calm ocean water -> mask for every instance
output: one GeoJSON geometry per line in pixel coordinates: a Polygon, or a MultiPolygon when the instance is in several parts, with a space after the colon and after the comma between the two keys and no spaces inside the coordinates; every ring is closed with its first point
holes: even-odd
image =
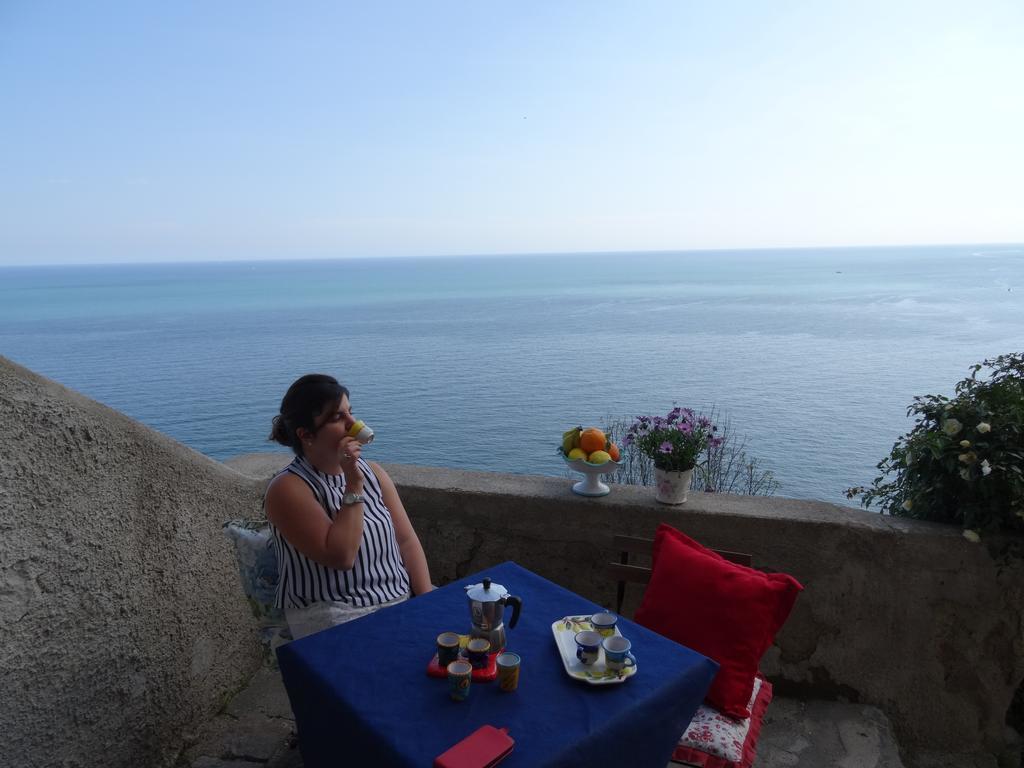
{"type": "Polygon", "coordinates": [[[664,413],[675,403],[722,412],[781,483],[779,495],[844,502],[843,488],[873,479],[874,466],[909,425],[904,412],[915,394],[948,393],[976,360],[1024,348],[1024,246],[935,247],[707,252],[22,268],[0,268],[0,353],[139,420],[216,459],[275,448],[264,439],[283,392],[297,375],[315,370],[335,374],[351,388],[354,409],[379,435],[366,455],[383,461],[564,476],[554,449],[563,430],[642,413],[664,413]]]}

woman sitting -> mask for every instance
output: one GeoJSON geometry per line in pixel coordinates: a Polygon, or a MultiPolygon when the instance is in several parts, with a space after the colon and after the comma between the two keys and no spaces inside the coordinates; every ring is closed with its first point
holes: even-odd
{"type": "Polygon", "coordinates": [[[283,608],[293,637],[297,639],[408,599],[410,593],[421,594],[433,589],[424,552],[390,476],[378,465],[361,459],[361,443],[347,434],[354,423],[348,390],[330,376],[314,373],[297,379],[287,390],[269,438],[292,449],[297,457],[270,481],[265,498],[265,509],[275,541],[280,577],[276,605],[283,608]]]}

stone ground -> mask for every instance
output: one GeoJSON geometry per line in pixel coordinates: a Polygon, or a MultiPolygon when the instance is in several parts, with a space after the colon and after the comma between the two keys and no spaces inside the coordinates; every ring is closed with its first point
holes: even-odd
{"type": "MultiPolygon", "coordinates": [[[[769,707],[762,729],[755,768],[903,768],[889,722],[883,713],[876,708],[838,702],[819,701],[807,702],[777,697],[769,707]]],[[[277,670],[267,665],[256,673],[246,688],[239,692],[216,718],[206,725],[192,745],[184,751],[176,768],[301,768],[303,764],[293,736],[294,722],[287,697],[277,670]]]]}

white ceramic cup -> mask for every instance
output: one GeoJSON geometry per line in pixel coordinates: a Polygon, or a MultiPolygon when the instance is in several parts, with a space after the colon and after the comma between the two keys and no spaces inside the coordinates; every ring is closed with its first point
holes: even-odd
{"type": "Polygon", "coordinates": [[[595,663],[600,655],[601,643],[602,637],[598,632],[590,630],[586,630],[577,633],[575,636],[576,646],[576,655],[578,660],[585,665],[591,665],[595,663]]]}
{"type": "Polygon", "coordinates": [[[348,432],[348,436],[353,437],[361,444],[366,445],[374,441],[374,431],[366,425],[362,420],[357,420],[353,425],[348,432]]]}
{"type": "Polygon", "coordinates": [[[605,652],[605,667],[612,671],[620,671],[627,667],[635,666],[636,660],[631,651],[631,642],[620,635],[614,635],[603,638],[602,645],[605,652]]]}
{"type": "Polygon", "coordinates": [[[617,616],[607,611],[604,611],[594,614],[589,618],[594,630],[605,637],[609,636],[615,633],[615,627],[617,623],[617,616]]]}

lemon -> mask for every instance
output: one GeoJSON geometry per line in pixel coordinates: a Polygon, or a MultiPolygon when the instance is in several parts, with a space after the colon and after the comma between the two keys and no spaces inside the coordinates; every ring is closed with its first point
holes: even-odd
{"type": "Polygon", "coordinates": [[[594,464],[603,464],[611,460],[611,457],[609,453],[603,450],[598,450],[590,453],[587,459],[588,462],[594,464]]]}
{"type": "Polygon", "coordinates": [[[572,448],[566,457],[570,460],[574,460],[581,459],[586,460],[587,456],[586,452],[579,448],[572,448]]]}

